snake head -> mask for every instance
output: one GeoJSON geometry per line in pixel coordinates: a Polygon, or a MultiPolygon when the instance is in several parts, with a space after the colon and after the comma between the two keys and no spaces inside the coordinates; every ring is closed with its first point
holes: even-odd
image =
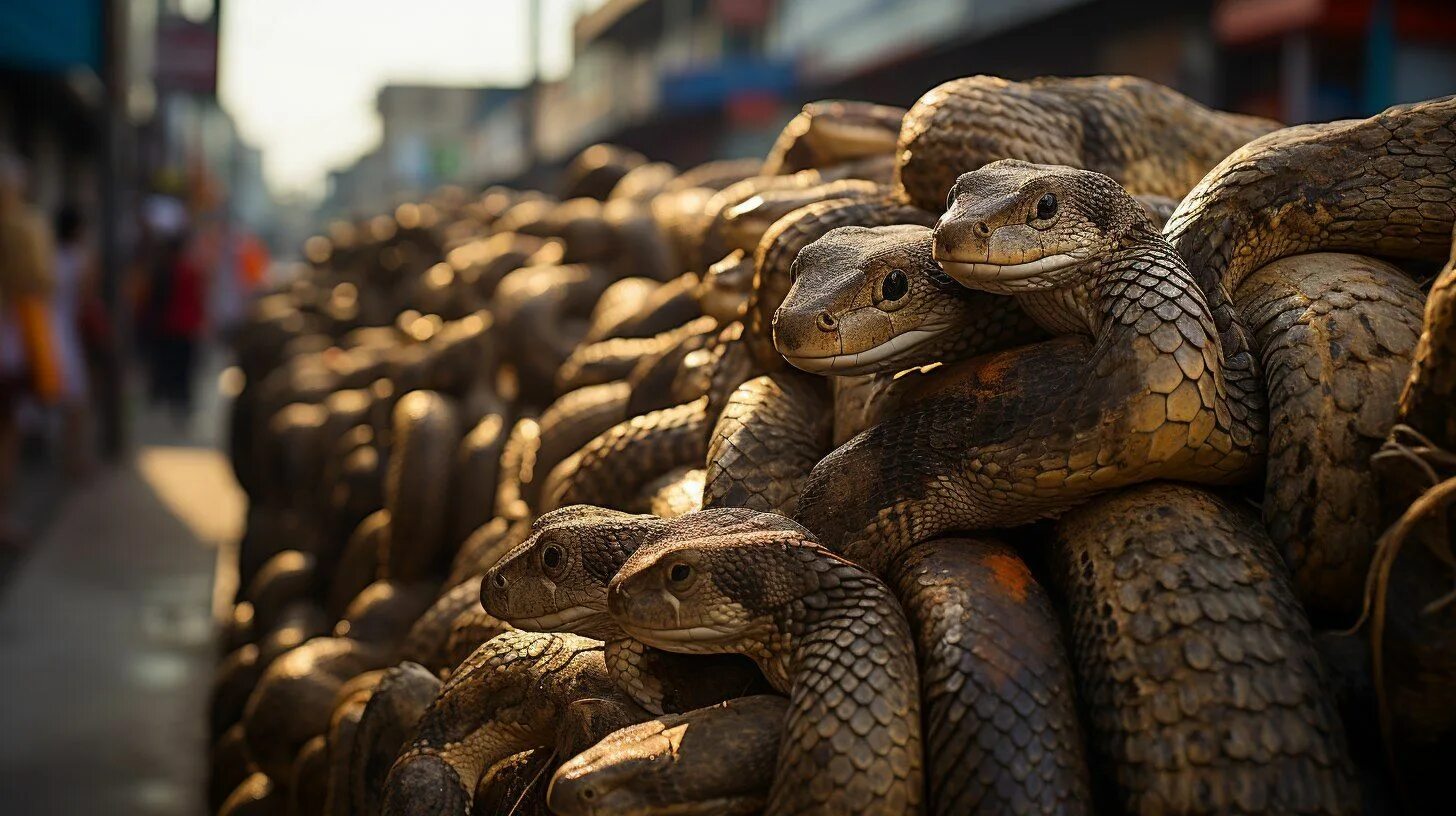
{"type": "Polygon", "coordinates": [[[528,632],[566,632],[602,639],[618,636],[618,629],[606,615],[607,586],[610,579],[660,521],[656,517],[630,514],[591,506],[576,505],[549,512],[533,522],[531,535],[492,567],[482,579],[481,605],[492,615],[528,632]]]}
{"type": "Polygon", "coordinates": [[[787,700],[776,695],[755,695],[681,714],[667,715],[616,731],[562,765],[552,779],[546,798],[552,812],[566,816],[585,816],[592,813],[667,813],[695,816],[761,813],[772,778],[787,700]]]}
{"type": "Polygon", "coordinates": [[[753,258],[742,250],[734,250],[708,268],[697,290],[697,300],[704,313],[714,318],[724,325],[743,318],[753,285],[754,265],[753,258]]]}
{"type": "Polygon", "coordinates": [[[773,320],[774,347],[795,367],[817,374],[852,375],[899,370],[935,361],[934,342],[972,317],[960,289],[931,257],[932,232],[918,224],[869,228],[845,227],[832,230],[802,250],[794,263],[794,282],[773,320]]]}
{"type": "Polygon", "coordinates": [[[608,591],[608,611],[626,633],[646,644],[666,650],[689,653],[741,653],[758,660],[773,683],[776,671],[763,665],[767,644],[784,631],[784,617],[791,604],[803,596],[805,576],[797,552],[814,539],[807,530],[785,517],[736,508],[701,511],[666,523],[656,538],[632,555],[611,582],[608,591]]]}
{"type": "Polygon", "coordinates": [[[1086,268],[1120,248],[1133,231],[1153,229],[1143,208],[1116,182],[1104,174],[1061,166],[1038,165],[1016,160],[1001,160],[960,176],[948,195],[947,209],[934,228],[934,257],[955,280],[970,288],[1009,294],[1063,288],[1085,282],[1086,268]]]}

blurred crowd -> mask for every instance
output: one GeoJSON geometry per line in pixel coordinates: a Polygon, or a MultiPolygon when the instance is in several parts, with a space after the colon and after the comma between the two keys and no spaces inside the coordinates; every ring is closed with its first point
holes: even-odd
{"type": "Polygon", "coordinates": [[[79,203],[65,203],[53,214],[42,213],[27,200],[27,167],[18,157],[0,154],[0,548],[18,548],[27,535],[14,515],[13,498],[27,473],[22,469],[23,451],[33,447],[58,466],[69,484],[84,480],[94,468],[97,450],[95,428],[98,409],[120,410],[121,406],[102,403],[126,393],[124,374],[135,359],[144,373],[149,404],[166,409],[180,428],[191,419],[200,349],[209,338],[227,335],[267,273],[270,257],[257,237],[229,229],[224,218],[197,216],[181,198],[163,189],[148,195],[138,209],[136,248],[122,266],[115,309],[104,300],[98,226],[79,203]]]}

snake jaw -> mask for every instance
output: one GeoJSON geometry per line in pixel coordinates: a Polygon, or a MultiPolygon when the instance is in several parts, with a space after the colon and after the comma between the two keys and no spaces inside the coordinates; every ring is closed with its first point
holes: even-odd
{"type": "Polygon", "coordinates": [[[791,365],[809,373],[848,376],[882,371],[880,363],[897,358],[940,336],[949,327],[941,324],[931,324],[895,335],[884,342],[858,352],[824,356],[797,356],[779,347],[780,352],[791,365]]]}
{"type": "Polygon", "coordinates": [[[1013,293],[1058,288],[1066,283],[1054,274],[1064,272],[1084,264],[1084,260],[1071,253],[1057,253],[1021,263],[1005,264],[990,262],[962,262],[946,256],[937,242],[936,260],[954,280],[966,287],[996,293],[1013,293]]]}

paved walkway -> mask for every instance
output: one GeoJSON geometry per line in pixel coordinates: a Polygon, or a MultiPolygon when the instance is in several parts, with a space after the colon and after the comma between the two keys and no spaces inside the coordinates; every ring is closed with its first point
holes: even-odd
{"type": "Polygon", "coordinates": [[[244,505],[224,458],[205,443],[192,447],[176,445],[142,447],[130,463],[107,470],[66,499],[49,528],[0,593],[0,810],[7,814],[202,814],[207,752],[205,707],[214,661],[212,613],[219,555],[237,539],[244,505]]]}

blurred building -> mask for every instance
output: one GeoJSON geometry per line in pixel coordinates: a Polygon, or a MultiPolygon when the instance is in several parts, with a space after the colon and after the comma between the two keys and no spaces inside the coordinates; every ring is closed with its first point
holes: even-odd
{"type": "Polygon", "coordinates": [[[447,183],[482,183],[485,179],[513,176],[524,170],[527,163],[522,124],[526,110],[520,89],[390,84],[378,91],[376,106],[382,127],[380,144],[347,167],[331,172],[324,209],[334,216],[353,217],[390,209],[400,200],[424,194],[447,183]]]}
{"type": "Polygon", "coordinates": [[[1211,105],[1274,116],[1290,122],[1368,115],[1396,102],[1426,98],[1456,91],[1456,5],[1447,0],[1190,0],[1174,3],[1139,0],[609,0],[580,18],[575,27],[575,61],[566,79],[541,88],[536,128],[536,160],[554,165],[595,141],[614,141],[684,166],[713,157],[761,154],[783,122],[806,100],[841,97],[909,106],[925,90],[950,78],[982,73],[1022,78],[1051,74],[1135,73],[1172,86],[1211,105]]]}

